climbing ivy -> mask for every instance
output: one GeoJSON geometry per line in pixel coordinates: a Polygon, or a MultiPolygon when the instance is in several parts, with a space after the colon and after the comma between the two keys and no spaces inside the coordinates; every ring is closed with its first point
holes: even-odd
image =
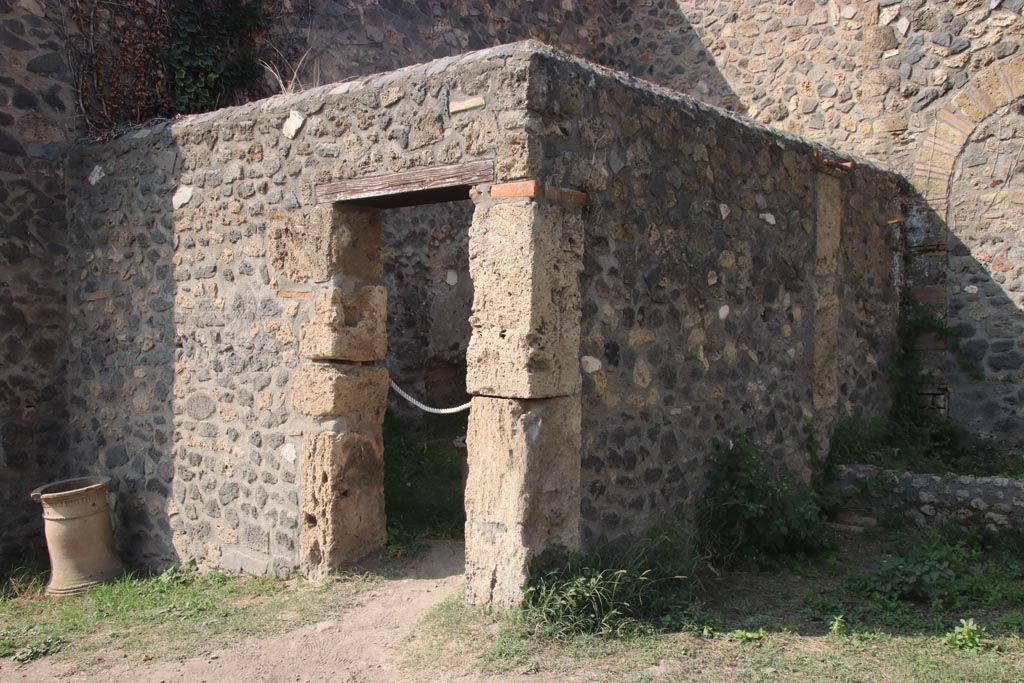
{"type": "Polygon", "coordinates": [[[237,96],[246,94],[254,89],[262,72],[256,57],[256,39],[263,29],[263,8],[261,2],[237,0],[176,0],[170,15],[168,44],[163,53],[167,69],[171,75],[170,108],[174,113],[196,113],[235,103],[237,96]]]}
{"type": "Polygon", "coordinates": [[[259,54],[266,44],[266,28],[273,0],[125,0],[115,3],[104,0],[66,0],[69,20],[66,38],[85,126],[96,134],[153,119],[203,111],[238,103],[263,94],[259,54]]]}
{"type": "Polygon", "coordinates": [[[921,307],[908,302],[900,328],[897,346],[888,368],[893,388],[892,408],[883,418],[868,420],[858,415],[849,415],[840,420],[831,436],[830,467],[837,463],[864,463],[917,472],[1021,476],[1024,472],[1024,462],[1019,454],[1004,452],[994,442],[977,437],[951,419],[925,406],[920,396],[923,385],[933,380],[922,368],[917,342],[922,335],[930,335],[944,342],[964,372],[974,376],[980,372],[976,365],[961,351],[958,335],[938,318],[921,307]]]}

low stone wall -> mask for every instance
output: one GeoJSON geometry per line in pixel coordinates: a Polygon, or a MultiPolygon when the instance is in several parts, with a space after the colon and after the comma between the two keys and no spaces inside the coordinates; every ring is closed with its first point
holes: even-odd
{"type": "Polygon", "coordinates": [[[894,515],[917,526],[925,527],[950,521],[971,525],[983,525],[995,530],[1009,530],[1024,531],[1024,481],[1000,477],[944,476],[895,471],[868,465],[853,465],[840,467],[838,480],[841,492],[846,498],[844,507],[879,517],[894,515]]]}

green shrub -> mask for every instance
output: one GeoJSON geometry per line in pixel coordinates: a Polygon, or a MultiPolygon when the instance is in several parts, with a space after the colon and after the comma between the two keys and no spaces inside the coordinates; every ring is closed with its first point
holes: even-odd
{"type": "Polygon", "coordinates": [[[600,552],[587,555],[558,553],[545,553],[535,562],[530,581],[525,590],[520,616],[527,634],[563,640],[586,634],[613,637],[632,637],[680,627],[688,622],[688,610],[692,603],[692,582],[688,579],[694,566],[689,554],[666,536],[661,536],[620,552],[600,552]]]}
{"type": "Polygon", "coordinates": [[[940,551],[916,551],[904,556],[883,556],[877,560],[876,565],[867,579],[853,584],[860,592],[887,599],[933,602],[945,593],[954,576],[948,557],[940,551]]]}
{"type": "Polygon", "coordinates": [[[857,593],[884,601],[926,602],[936,608],[950,607],[957,608],[970,604],[997,608],[1024,603],[1024,565],[1019,538],[1011,534],[996,534],[982,528],[964,528],[952,523],[919,533],[904,542],[898,554],[881,556],[867,576],[853,578],[850,585],[857,593]]]}
{"type": "Polygon", "coordinates": [[[763,449],[744,436],[740,436],[717,448],[708,459],[708,489],[698,511],[698,532],[702,550],[714,561],[727,565],[750,563],[759,566],[785,554],[817,552],[831,546],[832,535],[820,507],[818,494],[810,487],[797,480],[789,472],[775,473],[770,469],[763,449]]]}

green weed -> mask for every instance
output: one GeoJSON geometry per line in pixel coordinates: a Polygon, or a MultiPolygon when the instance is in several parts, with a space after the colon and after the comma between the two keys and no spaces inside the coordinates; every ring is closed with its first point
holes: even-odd
{"type": "Polygon", "coordinates": [[[64,638],[43,632],[34,627],[0,629],[0,658],[9,657],[15,664],[23,664],[59,651],[65,643],[64,638]]]}
{"type": "Polygon", "coordinates": [[[798,553],[815,553],[831,546],[832,534],[820,509],[817,493],[787,472],[777,473],[770,470],[764,450],[744,436],[739,436],[720,446],[709,456],[708,490],[698,510],[698,530],[701,547],[713,560],[728,566],[744,565],[763,566],[782,555],[798,553]]]}
{"type": "Polygon", "coordinates": [[[732,631],[727,634],[728,639],[741,644],[760,644],[766,638],[767,634],[763,627],[754,631],[741,629],[732,631]]]}
{"type": "Polygon", "coordinates": [[[912,307],[901,326],[897,348],[889,368],[893,389],[892,407],[885,417],[868,420],[858,415],[850,415],[839,421],[832,434],[828,462],[838,464],[870,464],[887,468],[939,474],[949,473],[978,476],[1004,476],[1024,479],[1024,453],[1009,451],[990,440],[981,439],[950,419],[924,406],[919,394],[921,386],[931,378],[922,371],[915,345],[921,335],[930,334],[944,341],[955,355],[958,351],[958,339],[954,331],[933,315],[912,307]]]}
{"type": "Polygon", "coordinates": [[[927,603],[935,609],[954,609],[972,605],[995,609],[1005,605],[1024,604],[1024,558],[1021,554],[1019,540],[1012,534],[999,535],[981,528],[966,528],[948,524],[919,534],[911,542],[901,544],[900,553],[879,556],[869,575],[851,578],[850,586],[859,594],[891,601],[906,600],[927,603]]]}

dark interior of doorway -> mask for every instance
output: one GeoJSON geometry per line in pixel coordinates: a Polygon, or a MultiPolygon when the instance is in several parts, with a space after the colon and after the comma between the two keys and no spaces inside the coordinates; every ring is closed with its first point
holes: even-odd
{"type": "MultiPolygon", "coordinates": [[[[473,203],[466,200],[386,208],[381,245],[384,268],[383,280],[388,290],[388,355],[385,363],[392,378],[405,390],[431,406],[446,407],[464,404],[470,399],[465,392],[466,352],[469,343],[472,294],[468,260],[468,230],[472,219],[473,203]]],[[[391,391],[384,429],[384,467],[389,556],[413,555],[435,539],[462,540],[464,524],[463,479],[465,455],[464,441],[469,412],[447,415],[429,415],[414,408],[391,391]]]]}

